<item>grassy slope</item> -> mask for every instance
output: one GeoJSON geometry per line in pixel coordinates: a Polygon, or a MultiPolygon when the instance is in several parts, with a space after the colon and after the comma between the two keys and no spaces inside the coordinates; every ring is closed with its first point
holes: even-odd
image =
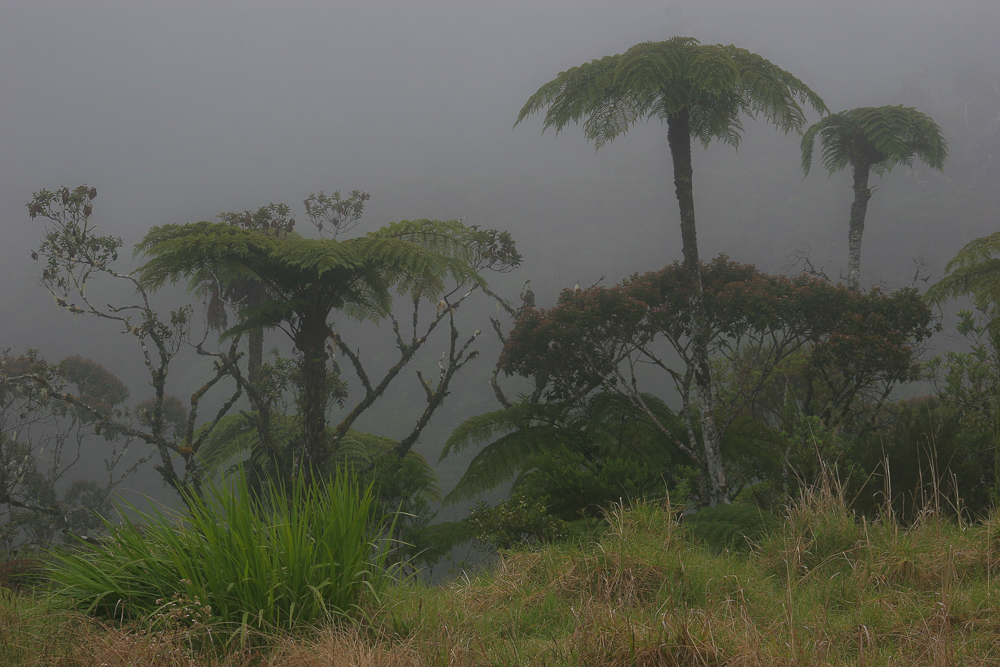
{"type": "Polygon", "coordinates": [[[8,597],[0,605],[0,664],[9,665],[342,665],[898,665],[1000,665],[1000,619],[996,581],[1000,518],[965,527],[929,514],[908,531],[890,524],[866,524],[853,521],[836,495],[820,490],[793,507],[778,532],[761,543],[752,555],[730,554],[715,556],[686,538],[669,509],[649,505],[611,514],[609,530],[590,544],[508,554],[491,570],[437,589],[411,584],[396,588],[382,607],[367,610],[365,620],[350,628],[329,629],[293,637],[271,637],[264,648],[215,656],[191,656],[189,634],[181,627],[154,632],[105,628],[53,608],[51,600],[8,597]]]}

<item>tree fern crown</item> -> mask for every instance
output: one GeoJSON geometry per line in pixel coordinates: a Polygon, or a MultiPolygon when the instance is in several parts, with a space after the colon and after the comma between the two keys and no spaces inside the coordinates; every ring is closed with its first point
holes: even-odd
{"type": "Polygon", "coordinates": [[[279,238],[260,231],[244,229],[220,221],[165,225],[153,228],[136,248],[147,260],[138,271],[142,283],[154,289],[168,282],[194,278],[189,284],[194,287],[200,284],[197,278],[207,271],[256,280],[265,285],[274,298],[261,306],[247,310],[244,322],[227,332],[230,336],[252,326],[272,326],[287,318],[290,312],[311,308],[340,309],[359,319],[382,317],[392,308],[392,290],[415,297],[431,297],[441,292],[448,277],[460,284],[486,284],[477,271],[485,267],[504,269],[507,263],[516,264],[520,258],[501,251],[497,239],[485,238],[483,232],[452,221],[417,220],[396,222],[369,234],[348,240],[308,239],[293,234],[279,238]]]}
{"type": "Polygon", "coordinates": [[[941,170],[947,155],[947,144],[938,125],[929,117],[913,108],[901,106],[863,107],[847,110],[827,116],[813,125],[804,133],[801,143],[803,171],[808,174],[812,164],[815,139],[819,137],[822,149],[821,161],[824,168],[831,174],[849,166],[881,175],[897,164],[912,166],[913,160],[918,158],[932,168],[941,170]]]}
{"type": "Polygon", "coordinates": [[[743,114],[756,118],[758,113],[784,131],[800,131],[806,122],[802,104],[809,104],[818,112],[827,112],[823,100],[798,79],[760,56],[734,46],[702,45],[692,37],[675,37],[665,41],[638,43],[623,54],[605,57],[563,72],[532,95],[519,113],[515,126],[531,114],[547,108],[542,130],[554,127],[557,132],[570,123],[583,121],[584,134],[599,148],[627,130],[642,117],[665,120],[685,110],[689,113],[691,134],[706,146],[714,139],[737,146],[743,129],[739,118],[743,114]]]}

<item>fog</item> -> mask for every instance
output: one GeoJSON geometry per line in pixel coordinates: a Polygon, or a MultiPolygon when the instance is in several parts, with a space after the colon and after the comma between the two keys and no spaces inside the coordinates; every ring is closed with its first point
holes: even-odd
{"type": "MultiPolygon", "coordinates": [[[[645,2],[258,2],[7,2],[0,10],[0,217],[3,226],[0,346],[18,353],[33,347],[52,360],[78,352],[121,374],[141,400],[146,381],[139,356],[112,326],[65,314],[36,282],[40,266],[29,259],[43,228],[23,207],[35,191],[85,183],[99,188],[95,217],[104,233],[119,235],[131,246],[153,225],[211,219],[218,213],[285,201],[299,215],[310,192],[361,189],[372,193],[364,219],[369,229],[399,219],[454,219],[512,231],[525,260],[518,272],[494,279],[497,289],[511,296],[530,278],[540,306],[553,304],[560,288],[605,279],[606,284],[680,259],[680,236],[665,129],[658,121],[640,124],[597,153],[578,127],[542,134],[538,115],[512,126],[527,97],[562,70],[643,42],[681,35],[748,48],[799,77],[837,111],[858,106],[911,104],[938,120],[952,149],[943,175],[918,164],[874,179],[862,259],[863,284],[910,285],[918,263],[935,276],[964,243],[997,230],[997,125],[1000,121],[1000,5],[993,0],[876,0],[645,2]]],[[[695,150],[695,191],[702,259],[722,253],[772,272],[786,271],[798,252],[835,277],[846,270],[850,174],[827,175],[816,165],[807,179],[801,173],[798,138],[749,119],[740,150],[717,143],[695,150]]],[[[495,406],[484,380],[497,352],[484,341],[483,354],[423,438],[420,449],[435,459],[442,438],[465,415],[495,406]]],[[[377,415],[363,425],[378,430],[377,415]]]]}

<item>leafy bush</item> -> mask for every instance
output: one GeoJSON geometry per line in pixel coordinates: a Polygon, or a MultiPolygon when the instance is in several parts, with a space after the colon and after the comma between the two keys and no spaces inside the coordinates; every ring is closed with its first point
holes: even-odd
{"type": "Polygon", "coordinates": [[[449,502],[471,499],[512,479],[512,495],[531,503],[542,502],[553,517],[566,521],[598,517],[624,499],[654,499],[668,491],[673,499],[688,497],[691,460],[675,444],[688,438],[680,418],[655,396],[642,394],[643,403],[655,414],[656,422],[635,406],[628,397],[610,392],[600,392],[577,401],[523,402],[466,420],[448,438],[441,459],[479,443],[485,444],[445,500],[449,502]],[[671,431],[669,436],[660,429],[663,424],[671,431]]]}
{"type": "Polygon", "coordinates": [[[472,509],[468,522],[474,527],[476,539],[483,543],[491,551],[503,550],[552,540],[561,536],[562,521],[550,515],[545,504],[540,501],[530,503],[523,498],[511,498],[491,508],[481,501],[472,509]]]}
{"type": "Polygon", "coordinates": [[[752,545],[763,536],[778,526],[780,522],[777,516],[770,512],[754,505],[747,504],[721,505],[703,508],[695,514],[686,517],[683,524],[689,533],[706,543],[713,552],[718,553],[726,550],[749,551],[752,545]]]}
{"type": "Polygon", "coordinates": [[[976,428],[962,409],[944,400],[929,396],[892,403],[885,410],[878,429],[846,443],[842,466],[851,472],[845,484],[845,494],[852,509],[870,518],[885,517],[890,510],[902,523],[909,523],[928,510],[952,513],[960,507],[974,516],[983,517],[988,514],[996,481],[996,441],[991,430],[985,432],[976,428]]]}
{"type": "Polygon", "coordinates": [[[13,591],[30,590],[46,583],[44,562],[35,558],[17,558],[0,564],[0,588],[13,591]]]}
{"type": "Polygon", "coordinates": [[[329,484],[309,484],[298,477],[287,491],[271,483],[260,498],[249,493],[245,476],[237,474],[230,485],[209,488],[206,500],[189,496],[187,512],[179,516],[158,510],[140,514],[141,525],[126,518],[122,526],[112,528],[108,542],[98,548],[72,552],[56,552],[52,575],[62,595],[78,608],[111,619],[152,619],[179,596],[199,601],[211,609],[211,620],[231,630],[285,630],[351,613],[367,590],[376,594],[387,579],[384,567],[387,549],[375,550],[375,535],[368,518],[374,500],[371,486],[362,489],[342,475],[329,484]]]}

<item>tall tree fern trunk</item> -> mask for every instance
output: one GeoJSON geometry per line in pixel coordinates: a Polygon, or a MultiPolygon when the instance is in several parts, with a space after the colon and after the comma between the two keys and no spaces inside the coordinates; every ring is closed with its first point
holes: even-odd
{"type": "Polygon", "coordinates": [[[854,199],[852,203],[849,224],[849,251],[848,288],[856,291],[860,289],[860,268],[862,239],[868,202],[871,196],[871,191],[868,186],[870,168],[868,164],[854,166],[854,199]]]}
{"type": "Polygon", "coordinates": [[[328,396],[326,339],[328,332],[324,313],[323,317],[315,316],[303,316],[295,338],[295,343],[302,357],[302,384],[299,402],[299,409],[302,416],[306,459],[310,475],[321,474],[324,469],[328,451],[326,432],[326,407],[328,396]]]}
{"type": "Polygon", "coordinates": [[[694,373],[702,430],[702,442],[704,453],[704,467],[703,474],[707,477],[709,492],[708,502],[713,506],[720,503],[729,503],[728,489],[714,417],[711,376],[708,352],[709,333],[706,316],[701,276],[701,264],[697,244],[693,191],[693,174],[689,114],[686,108],[668,118],[668,140],[673,163],[675,191],[679,207],[684,266],[690,289],[690,306],[692,325],[692,349],[695,366],[694,373]]]}

